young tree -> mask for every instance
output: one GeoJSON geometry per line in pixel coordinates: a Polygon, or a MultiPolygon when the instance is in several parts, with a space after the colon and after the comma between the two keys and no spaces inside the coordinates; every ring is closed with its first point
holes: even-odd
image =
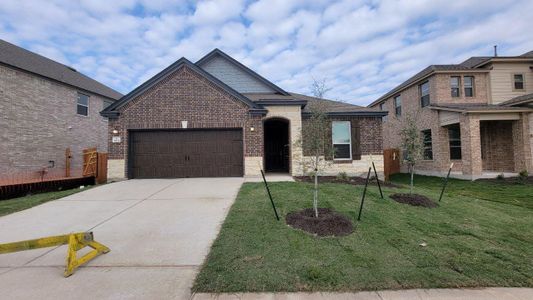
{"type": "Polygon", "coordinates": [[[416,121],[416,116],[406,115],[404,124],[400,132],[402,143],[402,148],[404,152],[404,162],[408,165],[410,174],[410,193],[413,194],[414,176],[414,169],[416,164],[422,156],[422,152],[423,146],[419,130],[416,121]]]}
{"type": "MultiPolygon", "coordinates": [[[[327,147],[327,136],[329,124],[325,103],[321,101],[313,101],[307,104],[311,114],[305,122],[305,129],[303,130],[301,142],[305,152],[313,154],[309,157],[304,157],[303,162],[304,166],[304,170],[311,169],[314,177],[314,189],[313,206],[315,213],[315,217],[318,217],[318,176],[322,169],[328,164],[325,158],[329,147],[327,147]]],[[[331,89],[327,87],[324,79],[318,81],[314,79],[310,90],[316,98],[323,98],[326,93],[331,89]]]]}

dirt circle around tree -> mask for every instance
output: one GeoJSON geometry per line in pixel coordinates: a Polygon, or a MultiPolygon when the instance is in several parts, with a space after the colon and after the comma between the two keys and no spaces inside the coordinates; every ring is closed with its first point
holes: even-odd
{"type": "Polygon", "coordinates": [[[400,193],[396,193],[389,196],[395,201],[404,204],[406,204],[414,206],[419,206],[429,208],[433,208],[438,207],[438,204],[432,201],[432,200],[425,196],[417,194],[400,193]]]}
{"type": "Polygon", "coordinates": [[[315,211],[311,208],[307,208],[302,210],[288,213],[286,217],[286,222],[291,228],[299,229],[320,237],[335,236],[345,236],[350,234],[353,232],[354,228],[352,221],[348,218],[328,208],[318,208],[318,219],[315,215],[315,211]]]}

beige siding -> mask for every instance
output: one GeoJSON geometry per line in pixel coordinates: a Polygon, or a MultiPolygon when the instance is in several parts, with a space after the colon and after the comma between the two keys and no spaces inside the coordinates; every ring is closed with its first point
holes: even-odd
{"type": "Polygon", "coordinates": [[[494,63],[490,72],[490,84],[492,96],[492,104],[497,104],[508,100],[515,97],[530,93],[533,93],[533,73],[530,69],[533,64],[529,63],[494,63]],[[513,91],[513,74],[524,74],[525,88],[523,91],[513,91]]]}

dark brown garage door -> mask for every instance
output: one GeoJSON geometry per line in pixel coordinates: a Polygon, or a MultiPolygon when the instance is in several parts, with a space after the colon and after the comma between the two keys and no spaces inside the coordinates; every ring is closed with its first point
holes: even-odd
{"type": "Polygon", "coordinates": [[[243,146],[241,130],[184,130],[180,131],[160,130],[152,131],[130,131],[129,178],[172,178],[195,177],[227,177],[243,175],[243,146]]]}

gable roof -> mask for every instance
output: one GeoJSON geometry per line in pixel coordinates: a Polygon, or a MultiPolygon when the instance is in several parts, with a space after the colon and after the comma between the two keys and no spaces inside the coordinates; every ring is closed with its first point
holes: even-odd
{"type": "Polygon", "coordinates": [[[307,105],[305,107],[302,111],[302,115],[310,115],[314,107],[321,105],[329,116],[358,116],[381,117],[385,116],[389,113],[386,111],[379,111],[356,105],[344,102],[321,98],[314,97],[295,93],[290,93],[294,96],[307,101],[307,105]]]}
{"type": "Polygon", "coordinates": [[[471,70],[471,68],[461,64],[450,64],[446,65],[431,65],[427,67],[418,73],[414,75],[379,98],[368,105],[370,107],[375,105],[401,91],[410,86],[418,81],[423,79],[434,73],[439,72],[454,71],[458,71],[471,70]]]}
{"type": "Polygon", "coordinates": [[[183,57],[178,60],[136,88],[116,102],[111,105],[101,112],[101,115],[108,117],[114,117],[118,115],[118,109],[166,78],[181,67],[186,66],[199,74],[217,86],[221,88],[248,106],[251,112],[263,112],[262,108],[243,95],[239,93],[221,81],[183,57]]]}
{"type": "Polygon", "coordinates": [[[525,53],[519,56],[522,57],[533,57],[533,50],[530,51],[525,53]]]}
{"type": "Polygon", "coordinates": [[[274,94],[256,93],[245,93],[244,95],[256,103],[262,105],[301,105],[303,114],[310,114],[313,108],[317,105],[322,105],[327,113],[331,115],[344,115],[377,116],[384,116],[389,113],[385,111],[378,111],[364,107],[344,102],[310,96],[292,92],[289,92],[288,96],[274,94]]]}
{"type": "Polygon", "coordinates": [[[216,48],[210,52],[195,63],[197,66],[201,67],[216,57],[221,57],[239,69],[272,89],[278,93],[282,95],[290,95],[287,92],[249,68],[217,48],[216,48]]]}
{"type": "Polygon", "coordinates": [[[459,64],[468,68],[472,68],[480,64],[489,60],[490,60],[491,57],[485,56],[481,56],[483,57],[471,57],[459,64]]]}
{"type": "Polygon", "coordinates": [[[471,57],[464,61],[458,64],[436,65],[430,65],[418,73],[411,77],[382,96],[368,105],[370,107],[374,106],[409,87],[418,81],[435,73],[441,72],[460,71],[474,71],[478,72],[483,71],[488,72],[488,70],[478,68],[492,61],[506,61],[510,60],[527,61],[533,58],[533,51],[531,51],[518,56],[499,56],[493,57],[487,56],[471,57]]]}
{"type": "Polygon", "coordinates": [[[355,105],[338,101],[331,100],[313,97],[295,93],[289,93],[282,90],[285,94],[277,93],[240,93],[212,75],[200,67],[198,63],[193,63],[183,57],[160,72],[105,109],[101,114],[107,117],[117,117],[119,114],[118,109],[166,78],[181,67],[186,66],[196,72],[244,103],[249,106],[249,112],[253,114],[264,114],[268,111],[262,105],[300,105],[302,108],[302,114],[309,114],[312,107],[320,102],[324,104],[329,115],[336,116],[364,116],[381,117],[387,115],[387,111],[378,111],[355,105]]]}
{"type": "Polygon", "coordinates": [[[92,93],[114,100],[121,98],[122,94],[107,86],[78,72],[73,68],[57,62],[35,53],[10,43],[4,40],[0,39],[0,63],[12,67],[65,84],[92,93]]]}
{"type": "Polygon", "coordinates": [[[533,93],[529,93],[531,94],[522,95],[517,97],[515,97],[509,100],[498,104],[498,105],[503,106],[513,106],[517,105],[533,103],[533,93]]]}

